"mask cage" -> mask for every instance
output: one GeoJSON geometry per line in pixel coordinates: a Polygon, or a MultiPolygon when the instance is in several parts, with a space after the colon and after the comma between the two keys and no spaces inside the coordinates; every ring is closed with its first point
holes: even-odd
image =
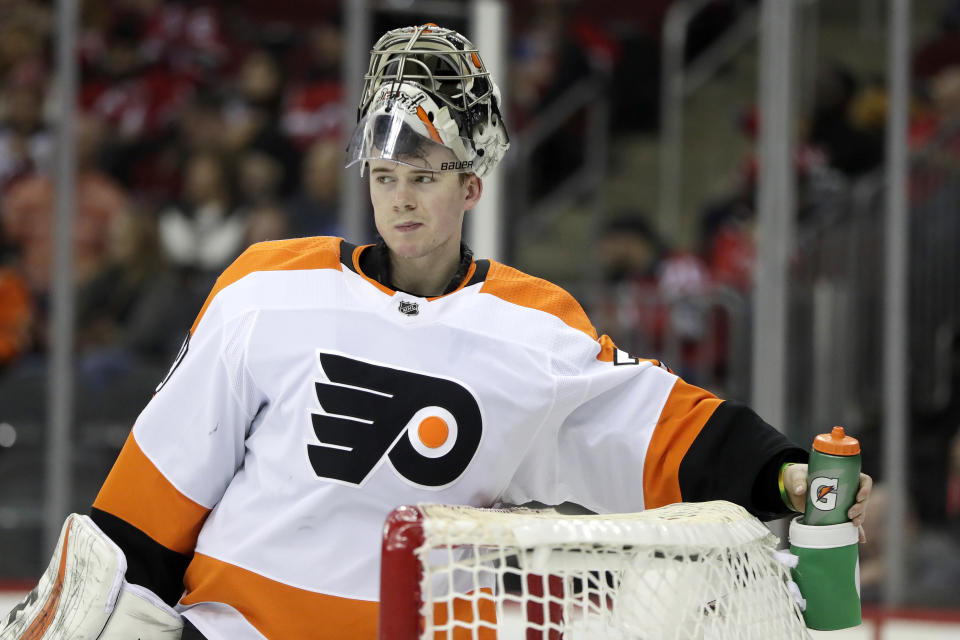
{"type": "Polygon", "coordinates": [[[452,31],[426,25],[387,33],[372,50],[359,113],[364,114],[380,86],[386,83],[409,83],[417,85],[459,114],[467,114],[474,105],[490,97],[492,90],[489,74],[473,45],[452,31]]]}

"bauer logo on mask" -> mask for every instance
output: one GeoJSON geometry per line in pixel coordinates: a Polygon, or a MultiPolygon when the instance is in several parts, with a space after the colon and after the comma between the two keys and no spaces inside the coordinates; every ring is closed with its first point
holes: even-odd
{"type": "Polygon", "coordinates": [[[317,357],[326,380],[314,383],[322,413],[311,413],[312,425],[318,444],[307,444],[309,460],[317,476],[346,484],[361,486],[383,462],[388,462],[399,475],[412,484],[425,488],[441,488],[457,480],[470,464],[480,445],[483,429],[480,407],[472,392],[459,382],[318,350],[317,357]]]}

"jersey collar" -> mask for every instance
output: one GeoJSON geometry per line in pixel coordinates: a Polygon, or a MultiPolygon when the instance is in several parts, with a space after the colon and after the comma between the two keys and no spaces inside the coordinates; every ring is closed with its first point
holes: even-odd
{"type": "MultiPolygon", "coordinates": [[[[412,295],[416,294],[397,288],[392,281],[390,270],[388,247],[382,238],[378,238],[377,243],[359,246],[343,241],[341,247],[341,263],[371,282],[390,295],[398,291],[412,295]]],[[[460,248],[461,259],[456,272],[441,295],[429,298],[431,300],[450,294],[462,288],[484,280],[489,268],[489,260],[474,260],[472,252],[466,244],[461,243],[460,248]]]]}

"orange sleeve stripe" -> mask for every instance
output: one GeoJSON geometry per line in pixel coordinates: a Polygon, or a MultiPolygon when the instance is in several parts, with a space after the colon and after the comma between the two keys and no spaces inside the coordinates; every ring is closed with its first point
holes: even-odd
{"type": "Polygon", "coordinates": [[[323,269],[341,269],[339,250],[342,239],[331,237],[310,237],[258,243],[249,247],[221,274],[207,298],[190,331],[192,335],[213,299],[221,290],[253,272],[260,271],[323,269]]]}
{"type": "Polygon", "coordinates": [[[722,401],[711,393],[689,384],[678,378],[662,411],[649,446],[644,464],[643,483],[645,506],[650,509],[682,501],[679,479],[680,465],[690,447],[708,420],[722,401]]]}
{"type": "Polygon", "coordinates": [[[517,305],[539,310],[554,315],[568,325],[585,333],[594,339],[599,336],[580,305],[573,296],[561,288],[545,280],[531,276],[511,267],[490,260],[490,268],[480,292],[490,294],[517,305]]]}
{"type": "Polygon", "coordinates": [[[210,510],[187,497],[174,487],[143,452],[134,438],[132,430],[94,503],[94,507],[110,513],[135,527],[163,546],[182,554],[188,554],[193,551],[201,527],[210,510]]]}
{"type": "MultiPolygon", "coordinates": [[[[377,602],[345,598],[301,589],[268,578],[251,571],[197,552],[187,569],[184,580],[186,593],[181,599],[182,604],[189,605],[201,602],[218,602],[227,604],[239,611],[250,624],[267,638],[296,638],[300,640],[373,640],[377,639],[379,606],[377,602]]],[[[491,590],[483,589],[487,596],[478,600],[479,618],[495,625],[496,612],[491,590]]],[[[455,620],[469,621],[474,620],[471,600],[458,598],[453,601],[455,620]]],[[[433,621],[442,625],[448,618],[445,604],[435,604],[433,621]]],[[[466,629],[457,627],[453,635],[454,639],[474,637],[466,629]]],[[[484,640],[497,638],[495,632],[491,629],[481,632],[479,637],[484,640]]]]}

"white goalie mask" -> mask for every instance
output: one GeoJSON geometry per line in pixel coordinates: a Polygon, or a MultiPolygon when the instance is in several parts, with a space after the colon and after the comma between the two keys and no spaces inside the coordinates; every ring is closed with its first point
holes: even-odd
{"type": "Polygon", "coordinates": [[[509,147],[509,139],[502,120],[500,93],[474,47],[467,39],[455,31],[428,24],[389,31],[374,45],[358,114],[358,123],[347,148],[347,167],[361,161],[361,171],[369,160],[382,159],[433,171],[473,172],[482,177],[490,173],[509,147]]]}

